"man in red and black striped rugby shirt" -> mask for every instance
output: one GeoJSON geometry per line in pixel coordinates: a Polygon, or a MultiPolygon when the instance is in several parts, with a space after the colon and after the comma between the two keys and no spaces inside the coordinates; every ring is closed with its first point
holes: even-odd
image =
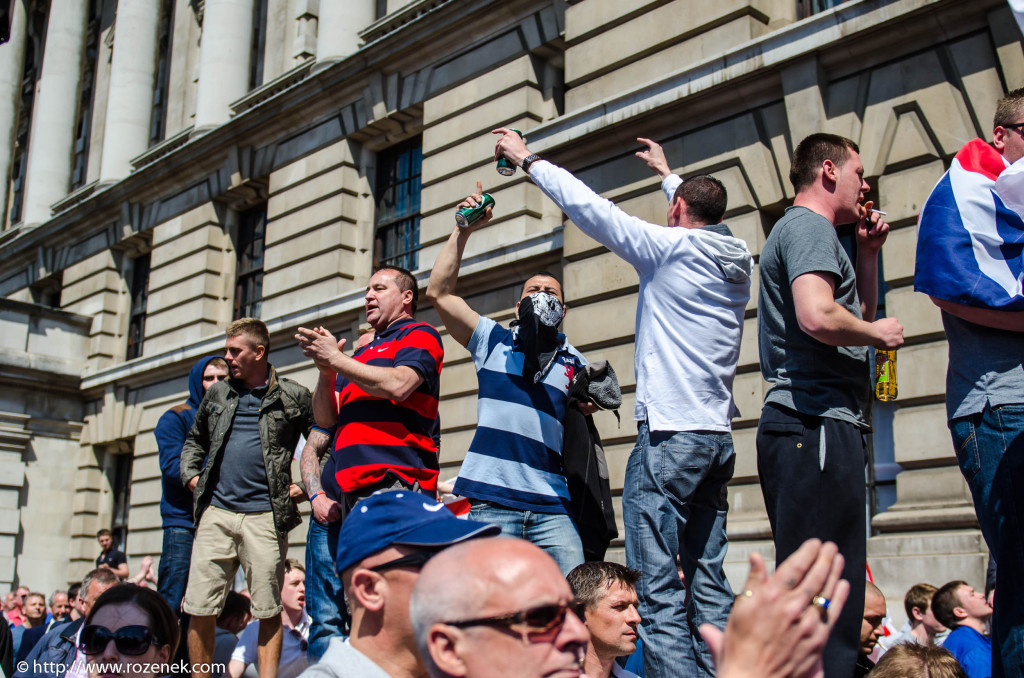
{"type": "Polygon", "coordinates": [[[318,425],[328,427],[337,424],[334,450],[324,469],[322,481],[325,494],[340,504],[344,516],[357,501],[381,489],[411,489],[436,498],[438,467],[438,447],[432,435],[438,409],[439,382],[444,352],[440,336],[432,325],[414,320],[418,299],[417,281],[407,269],[389,266],[378,269],[370,279],[365,297],[366,320],[375,329],[376,338],[349,357],[341,352],[346,340],[338,341],[325,328],[299,328],[296,337],[305,355],[315,361],[321,373],[314,394],[314,411],[318,425]]]}

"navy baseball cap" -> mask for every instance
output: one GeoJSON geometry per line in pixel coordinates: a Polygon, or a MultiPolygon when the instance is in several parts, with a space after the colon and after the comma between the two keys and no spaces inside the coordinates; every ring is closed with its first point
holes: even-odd
{"type": "Polygon", "coordinates": [[[498,535],[500,526],[458,518],[443,504],[417,492],[400,490],[377,493],[358,502],[347,516],[339,534],[335,566],[338,573],[342,573],[365,558],[390,546],[396,545],[429,548],[440,548],[477,537],[498,535]]]}

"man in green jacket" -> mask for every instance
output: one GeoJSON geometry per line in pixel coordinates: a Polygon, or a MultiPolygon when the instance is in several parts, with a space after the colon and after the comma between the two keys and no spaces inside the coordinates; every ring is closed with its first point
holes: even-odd
{"type": "MultiPolygon", "coordinates": [[[[181,455],[181,482],[193,492],[197,527],[188,583],[182,607],[191,617],[188,635],[188,651],[194,668],[208,668],[214,650],[215,622],[239,565],[243,566],[251,596],[253,616],[261,620],[258,642],[260,678],[275,678],[282,645],[281,598],[288,532],[302,522],[291,496],[301,496],[301,489],[292,486],[290,464],[300,435],[308,435],[314,422],[310,391],[295,382],[279,377],[268,361],[269,334],[265,324],[256,318],[242,318],[230,324],[226,332],[225,357],[232,377],[207,389],[181,455]]],[[[206,678],[210,674],[194,670],[193,676],[206,678]]]]}

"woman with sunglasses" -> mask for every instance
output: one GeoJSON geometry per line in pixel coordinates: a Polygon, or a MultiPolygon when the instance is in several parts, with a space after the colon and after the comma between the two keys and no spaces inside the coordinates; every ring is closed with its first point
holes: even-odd
{"type": "Polygon", "coordinates": [[[95,602],[81,630],[79,647],[86,658],[90,677],[122,676],[126,678],[151,678],[169,673],[169,664],[179,642],[179,628],[177,618],[162,597],[152,589],[143,588],[134,584],[120,584],[104,592],[95,602]]]}

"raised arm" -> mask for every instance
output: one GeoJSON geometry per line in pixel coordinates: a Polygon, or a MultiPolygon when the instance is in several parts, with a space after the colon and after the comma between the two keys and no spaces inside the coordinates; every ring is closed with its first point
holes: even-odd
{"type": "Polygon", "coordinates": [[[895,318],[884,318],[874,322],[868,322],[857,318],[834,300],[835,283],[831,273],[811,272],[799,276],[793,280],[792,289],[797,320],[801,330],[821,342],[832,346],[869,345],[881,349],[897,349],[903,344],[903,328],[895,318]]]}
{"type": "Polygon", "coordinates": [[[638,152],[634,155],[646,163],[649,168],[657,174],[660,178],[664,179],[672,173],[661,145],[647,138],[638,137],[637,141],[647,146],[646,150],[638,152]]]}
{"type": "MultiPolygon", "coordinates": [[[[450,335],[463,346],[467,346],[479,320],[479,316],[463,299],[454,293],[465,247],[471,232],[490,221],[492,214],[489,206],[484,217],[466,228],[456,227],[438,255],[433,266],[426,291],[426,296],[438,312],[450,335]]],[[[460,203],[457,208],[477,206],[482,199],[482,185],[478,180],[476,193],[460,203]]]]}
{"type": "MultiPolygon", "coordinates": [[[[649,270],[656,266],[664,252],[663,243],[659,238],[664,229],[627,214],[610,201],[599,195],[566,170],[543,160],[538,160],[529,165],[528,174],[534,182],[584,233],[593,238],[641,271],[649,270]]],[[[492,133],[502,135],[496,145],[496,155],[503,155],[520,167],[531,153],[519,136],[506,128],[499,128],[492,133]]]]}

